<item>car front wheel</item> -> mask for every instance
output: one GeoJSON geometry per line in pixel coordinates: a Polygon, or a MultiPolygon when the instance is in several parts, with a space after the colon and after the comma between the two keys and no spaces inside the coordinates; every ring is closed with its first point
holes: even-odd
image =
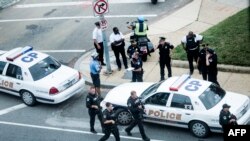
{"type": "Polygon", "coordinates": [[[125,109],[119,109],[116,111],[117,119],[118,123],[121,125],[127,125],[131,123],[132,121],[132,116],[130,112],[125,109]]]}
{"type": "Polygon", "coordinates": [[[26,91],[22,91],[21,94],[22,101],[27,105],[30,106],[34,106],[36,102],[36,100],[34,96],[31,92],[26,91]]]}
{"type": "Polygon", "coordinates": [[[195,136],[200,138],[204,138],[207,137],[210,131],[209,128],[206,123],[199,121],[193,121],[190,125],[190,127],[189,127],[191,131],[194,135],[195,136]]]}

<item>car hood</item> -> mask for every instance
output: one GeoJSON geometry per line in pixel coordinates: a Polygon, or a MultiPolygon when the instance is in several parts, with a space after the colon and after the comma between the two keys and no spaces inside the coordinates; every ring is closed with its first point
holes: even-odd
{"type": "Polygon", "coordinates": [[[109,92],[106,96],[104,100],[104,102],[109,102],[115,105],[123,106],[127,106],[127,101],[130,96],[130,92],[133,90],[135,90],[137,92],[137,96],[140,96],[142,93],[144,91],[150,86],[155,83],[145,82],[136,82],[134,83],[125,83],[114,88],[110,91],[109,92]]]}

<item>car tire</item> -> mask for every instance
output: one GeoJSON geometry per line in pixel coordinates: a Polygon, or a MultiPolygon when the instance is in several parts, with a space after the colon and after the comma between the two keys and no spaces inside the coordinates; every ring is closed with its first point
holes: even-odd
{"type": "Polygon", "coordinates": [[[206,123],[205,123],[201,121],[194,121],[190,124],[189,128],[193,134],[195,136],[200,138],[204,138],[208,136],[210,132],[210,130],[206,123]]]}
{"type": "Polygon", "coordinates": [[[157,0],[151,0],[152,5],[153,4],[157,4],[157,0]]]}
{"type": "Polygon", "coordinates": [[[34,106],[36,104],[36,100],[34,96],[31,92],[27,91],[23,90],[25,91],[21,91],[21,96],[22,100],[24,103],[25,104],[29,106],[34,106]]]}
{"type": "Polygon", "coordinates": [[[118,124],[123,125],[129,125],[132,121],[132,116],[130,112],[128,110],[124,109],[119,109],[116,111],[116,115],[118,124]]]}

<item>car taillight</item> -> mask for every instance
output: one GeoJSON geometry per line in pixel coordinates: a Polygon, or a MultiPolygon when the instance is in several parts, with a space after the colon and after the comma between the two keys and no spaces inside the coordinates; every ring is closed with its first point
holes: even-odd
{"type": "Polygon", "coordinates": [[[81,72],[79,72],[78,70],[79,80],[83,77],[82,76],[81,72]]]}
{"type": "Polygon", "coordinates": [[[52,94],[53,95],[58,93],[59,92],[57,88],[53,87],[49,90],[49,94],[52,94]]]}

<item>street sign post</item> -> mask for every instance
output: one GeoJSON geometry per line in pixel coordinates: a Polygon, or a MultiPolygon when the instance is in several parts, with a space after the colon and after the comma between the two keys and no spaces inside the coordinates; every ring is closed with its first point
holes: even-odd
{"type": "Polygon", "coordinates": [[[94,16],[99,16],[100,24],[100,25],[102,29],[103,42],[105,58],[106,62],[106,74],[111,74],[112,72],[110,63],[109,50],[107,42],[106,31],[105,29],[107,28],[107,22],[105,18],[104,19],[104,14],[108,13],[109,11],[109,9],[108,0],[93,0],[93,8],[94,16]]]}

